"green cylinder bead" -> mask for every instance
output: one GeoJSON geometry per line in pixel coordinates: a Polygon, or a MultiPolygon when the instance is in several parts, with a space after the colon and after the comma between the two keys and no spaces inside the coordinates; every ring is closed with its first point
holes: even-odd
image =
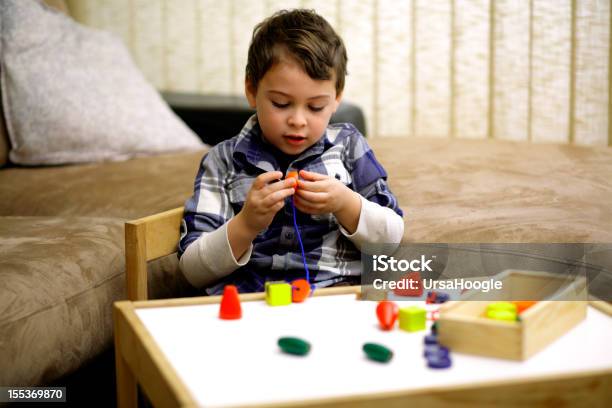
{"type": "Polygon", "coordinates": [[[303,356],[309,353],[311,347],[309,343],[303,340],[296,337],[283,337],[278,340],[278,345],[283,352],[290,354],[303,356]]]}
{"type": "Polygon", "coordinates": [[[387,362],[391,360],[393,356],[393,352],[386,347],[379,344],[373,343],[365,343],[363,346],[363,350],[366,354],[369,359],[376,361],[383,362],[387,362]]]}

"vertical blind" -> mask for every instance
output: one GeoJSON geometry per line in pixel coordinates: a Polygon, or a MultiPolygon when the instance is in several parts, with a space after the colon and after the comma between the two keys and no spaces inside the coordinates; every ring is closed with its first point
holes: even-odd
{"type": "Polygon", "coordinates": [[[611,113],[610,0],[274,0],[68,0],[71,13],[84,24],[114,32],[123,39],[146,78],[160,90],[231,94],[242,94],[247,50],[254,25],[278,9],[301,7],[314,9],[326,18],[343,37],[349,54],[349,69],[344,97],[360,105],[366,115],[370,137],[488,138],[601,146],[612,145],[612,134],[609,118],[611,113]]]}

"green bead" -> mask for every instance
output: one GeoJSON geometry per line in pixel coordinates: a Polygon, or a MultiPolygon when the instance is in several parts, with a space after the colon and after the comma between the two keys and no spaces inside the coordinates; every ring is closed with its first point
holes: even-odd
{"type": "Polygon", "coordinates": [[[278,339],[278,346],[286,353],[290,354],[303,356],[309,353],[311,347],[309,343],[301,339],[294,337],[283,337],[278,339]]]}
{"type": "Polygon", "coordinates": [[[383,362],[387,362],[391,360],[393,356],[393,352],[389,349],[379,344],[373,343],[365,343],[363,346],[363,350],[366,354],[369,359],[376,361],[383,362]]]}

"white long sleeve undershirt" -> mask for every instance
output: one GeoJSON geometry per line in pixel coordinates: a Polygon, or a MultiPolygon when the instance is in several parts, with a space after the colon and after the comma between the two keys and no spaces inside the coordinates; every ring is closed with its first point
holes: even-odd
{"type": "MultiPolygon", "coordinates": [[[[252,243],[239,260],[234,257],[227,234],[227,222],[225,224],[213,232],[205,233],[187,247],[180,260],[180,268],[186,278],[193,286],[198,288],[207,286],[230,274],[238,268],[247,264],[251,256],[253,248],[252,243]]],[[[399,245],[404,234],[404,220],[391,209],[370,201],[361,196],[361,207],[358,225],[354,234],[350,234],[340,225],[340,232],[350,240],[360,251],[364,244],[375,244],[379,243],[399,245]]]]}

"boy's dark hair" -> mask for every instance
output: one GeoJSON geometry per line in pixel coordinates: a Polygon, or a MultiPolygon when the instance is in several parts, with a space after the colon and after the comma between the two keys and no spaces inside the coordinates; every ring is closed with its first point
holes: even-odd
{"type": "Polygon", "coordinates": [[[251,42],[248,52],[248,59],[246,69],[246,78],[256,90],[259,82],[270,68],[278,62],[283,51],[287,51],[303,68],[312,79],[319,80],[328,80],[332,78],[332,72],[335,72],[336,91],[339,95],[344,88],[346,71],[347,59],[346,51],[342,40],[336,33],[327,21],[313,10],[296,9],[291,11],[283,10],[277,12],[260,23],[254,28],[251,42]]]}

